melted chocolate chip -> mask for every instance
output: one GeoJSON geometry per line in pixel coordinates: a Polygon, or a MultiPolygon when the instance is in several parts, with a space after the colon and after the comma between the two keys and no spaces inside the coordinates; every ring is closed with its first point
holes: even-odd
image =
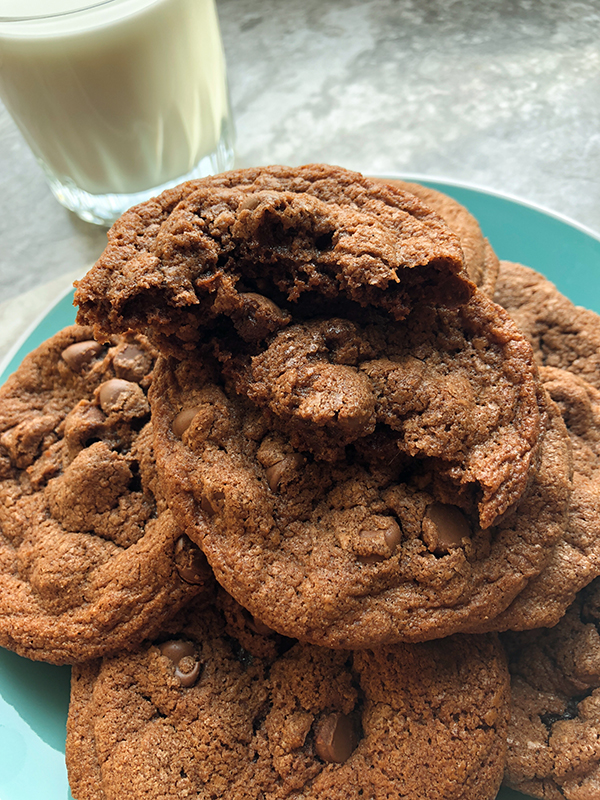
{"type": "Polygon", "coordinates": [[[317,724],[315,731],[315,750],[317,754],[323,761],[335,763],[343,763],[348,759],[356,747],[359,739],[356,720],[354,715],[347,715],[337,712],[333,712],[321,718],[317,724]]]}
{"type": "Polygon", "coordinates": [[[137,384],[118,378],[114,378],[103,383],[100,387],[98,398],[101,408],[107,415],[116,407],[122,394],[126,393],[130,394],[136,390],[137,384]]]}
{"type": "Polygon", "coordinates": [[[253,192],[247,194],[241,201],[239,204],[239,210],[254,210],[264,201],[265,197],[265,193],[261,192],[253,192]]]}
{"type": "Polygon", "coordinates": [[[212,573],[205,556],[198,546],[189,539],[186,535],[182,535],[177,541],[175,545],[174,556],[175,565],[181,579],[188,584],[199,585],[206,583],[210,579],[212,573]]]}
{"type": "Polygon", "coordinates": [[[211,517],[215,515],[217,509],[213,505],[208,497],[202,496],[200,504],[201,509],[207,516],[211,517]]]}
{"type": "Polygon", "coordinates": [[[193,419],[196,415],[199,409],[197,406],[191,408],[185,409],[178,413],[174,419],[171,427],[173,434],[180,439],[183,434],[189,427],[193,419]]]}
{"type": "Polygon", "coordinates": [[[462,511],[458,507],[434,501],[427,509],[422,524],[423,538],[429,549],[436,554],[444,554],[453,548],[461,546],[463,539],[470,539],[472,532],[470,526],[462,511]]]}
{"type": "Polygon", "coordinates": [[[390,517],[387,525],[384,530],[384,536],[386,544],[393,552],[402,540],[402,531],[396,520],[390,517]]]}
{"type": "Polygon", "coordinates": [[[299,469],[304,462],[304,458],[300,454],[296,453],[286,456],[280,461],[267,468],[265,472],[270,489],[274,492],[278,490],[280,484],[283,478],[299,469]]]}
{"type": "Polygon", "coordinates": [[[113,364],[117,377],[130,381],[139,383],[150,370],[152,366],[152,360],[151,356],[139,347],[135,345],[128,345],[116,353],[113,359],[113,364]]]}
{"type": "Polygon", "coordinates": [[[363,563],[368,564],[380,562],[391,556],[402,541],[402,531],[397,521],[392,517],[376,517],[371,521],[378,524],[360,531],[359,552],[358,558],[363,563]]]}
{"type": "Polygon", "coordinates": [[[187,688],[195,684],[200,674],[202,668],[200,663],[191,656],[184,656],[179,662],[175,670],[175,675],[179,680],[182,687],[187,688]]]}
{"type": "Polygon", "coordinates": [[[213,493],[212,499],[206,496],[202,496],[200,504],[202,511],[206,513],[210,517],[214,516],[218,510],[217,502],[218,502],[224,499],[225,495],[222,491],[217,491],[213,493]]]}
{"type": "Polygon", "coordinates": [[[182,640],[169,640],[159,645],[159,648],[162,654],[168,657],[176,666],[181,659],[187,656],[193,656],[195,653],[195,647],[191,642],[182,640]]]}
{"type": "Polygon", "coordinates": [[[254,633],[264,636],[271,636],[276,632],[244,608],[243,611],[243,615],[247,625],[254,633]]]}
{"type": "Polygon", "coordinates": [[[182,640],[170,640],[159,645],[159,649],[163,655],[170,659],[175,666],[175,675],[178,679],[182,687],[187,688],[193,685],[197,680],[200,674],[202,668],[200,663],[197,659],[194,645],[190,642],[182,640]]]}
{"type": "Polygon", "coordinates": [[[93,340],[87,340],[74,343],[63,350],[61,355],[63,360],[71,370],[78,373],[82,372],[102,350],[102,345],[93,340]]]}

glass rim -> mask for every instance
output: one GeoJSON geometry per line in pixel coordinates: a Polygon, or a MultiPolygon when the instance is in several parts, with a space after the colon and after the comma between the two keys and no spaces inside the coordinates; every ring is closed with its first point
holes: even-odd
{"type": "Polygon", "coordinates": [[[60,11],[25,14],[18,12],[10,16],[0,13],[0,23],[13,23],[52,19],[77,14],[86,11],[118,1],[119,0],[97,0],[93,1],[87,0],[82,0],[77,7],[60,11]]]}

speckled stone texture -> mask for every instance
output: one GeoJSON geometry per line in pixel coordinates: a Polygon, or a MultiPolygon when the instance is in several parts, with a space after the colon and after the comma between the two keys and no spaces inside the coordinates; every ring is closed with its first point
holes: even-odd
{"type": "Polygon", "coordinates": [[[446,3],[442,0],[334,0],[326,3],[310,2],[291,8],[280,0],[221,0],[219,4],[238,133],[238,155],[241,166],[269,163],[305,164],[321,152],[323,159],[371,174],[423,175],[465,181],[542,204],[600,230],[600,189],[591,176],[600,174],[600,113],[596,101],[600,85],[597,43],[600,33],[600,10],[594,0],[538,3],[521,0],[446,3]]]}

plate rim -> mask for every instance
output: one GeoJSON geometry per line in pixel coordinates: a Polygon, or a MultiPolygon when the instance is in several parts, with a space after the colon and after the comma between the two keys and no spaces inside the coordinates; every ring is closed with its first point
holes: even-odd
{"type": "Polygon", "coordinates": [[[504,191],[497,190],[472,182],[427,175],[419,173],[397,173],[385,171],[381,173],[373,173],[367,177],[398,180],[416,183],[431,183],[444,184],[451,187],[469,190],[494,197],[502,200],[506,200],[534,211],[542,213],[574,228],[600,242],[600,232],[562,213],[538,203],[504,191]]]}
{"type": "MultiPolygon", "coordinates": [[[[0,361],[0,377],[5,373],[10,363],[29,337],[34,333],[37,328],[59,303],[74,289],[74,285],[71,284],[60,291],[48,305],[40,312],[36,316],[22,333],[17,338],[5,354],[0,361]]],[[[14,299],[14,303],[19,301],[19,295],[14,299]]]]}

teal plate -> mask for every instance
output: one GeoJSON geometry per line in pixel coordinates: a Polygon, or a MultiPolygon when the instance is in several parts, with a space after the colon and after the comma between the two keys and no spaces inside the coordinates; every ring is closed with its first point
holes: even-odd
{"type": "MultiPolygon", "coordinates": [[[[68,706],[70,669],[29,661],[0,648],[0,799],[5,800],[69,800],[70,796],[64,762],[65,730],[68,706]]],[[[571,301],[600,313],[600,237],[568,220],[516,200],[469,187],[441,182],[431,182],[417,176],[410,179],[425,183],[452,196],[469,209],[478,221],[500,259],[517,261],[544,273],[571,301]]],[[[25,355],[54,333],[75,320],[72,290],[53,305],[12,350],[0,378],[1,383],[17,367],[25,355]]],[[[502,788],[497,800],[517,800],[525,795],[502,788]]]]}

